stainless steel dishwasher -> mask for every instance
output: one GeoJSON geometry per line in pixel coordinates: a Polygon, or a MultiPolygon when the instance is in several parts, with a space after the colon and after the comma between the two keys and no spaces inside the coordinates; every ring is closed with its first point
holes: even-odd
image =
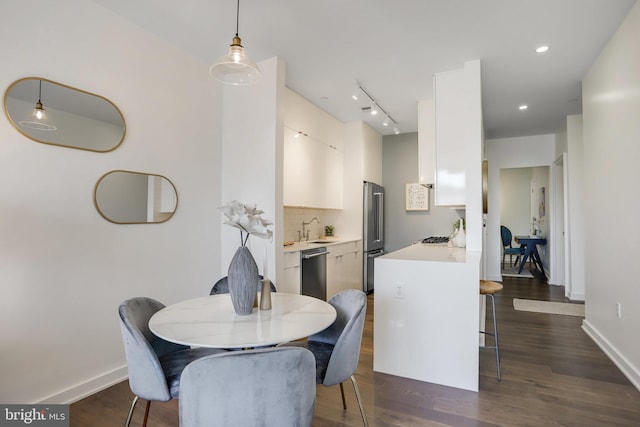
{"type": "Polygon", "coordinates": [[[318,298],[326,301],[326,256],[328,252],[325,246],[301,251],[301,264],[302,268],[301,277],[301,294],[318,298]]]}

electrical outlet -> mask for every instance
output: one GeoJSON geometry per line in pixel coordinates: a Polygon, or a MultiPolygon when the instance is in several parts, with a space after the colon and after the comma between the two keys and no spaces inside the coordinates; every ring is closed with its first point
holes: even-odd
{"type": "Polygon", "coordinates": [[[405,293],[404,284],[400,283],[397,283],[395,286],[394,296],[397,298],[401,299],[405,297],[405,293]]]}
{"type": "Polygon", "coordinates": [[[616,302],[616,310],[617,316],[618,318],[622,318],[622,306],[620,302],[616,302]]]}

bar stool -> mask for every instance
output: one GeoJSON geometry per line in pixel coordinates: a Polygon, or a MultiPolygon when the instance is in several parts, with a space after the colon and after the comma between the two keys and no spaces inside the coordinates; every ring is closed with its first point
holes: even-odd
{"type": "Polygon", "coordinates": [[[495,349],[497,370],[497,378],[499,382],[501,380],[500,367],[499,340],[498,335],[496,315],[494,294],[501,291],[503,289],[503,285],[496,282],[484,280],[480,280],[480,294],[485,295],[491,298],[493,318],[493,326],[494,332],[492,333],[481,331],[479,332],[487,335],[494,336],[495,346],[481,346],[481,348],[491,349],[495,349]]]}

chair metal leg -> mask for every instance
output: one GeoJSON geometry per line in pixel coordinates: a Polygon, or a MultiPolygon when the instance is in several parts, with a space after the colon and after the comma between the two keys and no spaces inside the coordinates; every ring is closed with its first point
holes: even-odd
{"type": "Polygon", "coordinates": [[[364,409],[358,386],[356,381],[354,375],[350,376],[355,391],[356,397],[360,410],[363,421],[364,427],[368,427],[368,423],[364,409]]]}
{"type": "Polygon", "coordinates": [[[143,422],[143,427],[146,427],[150,408],[151,401],[147,401],[143,422]]]}
{"type": "Polygon", "coordinates": [[[345,396],[344,390],[343,383],[340,383],[340,387],[342,399],[343,405],[343,409],[346,410],[347,408],[345,396]]]}
{"type": "Polygon", "coordinates": [[[496,314],[495,303],[494,295],[490,294],[485,295],[490,297],[492,304],[493,326],[494,332],[490,333],[482,331],[480,332],[486,335],[490,335],[494,337],[495,345],[493,346],[487,346],[481,347],[487,349],[495,349],[496,359],[497,373],[497,377],[498,381],[501,381],[500,361],[499,346],[499,339],[498,334],[496,314]]]}
{"type": "Polygon", "coordinates": [[[136,395],[133,400],[129,411],[128,416],[126,420],[125,425],[124,427],[129,427],[135,407],[139,399],[140,398],[136,395]]]}
{"type": "MultiPolygon", "coordinates": [[[[134,396],[128,415],[127,419],[125,423],[125,427],[129,427],[135,407],[140,398],[138,396],[134,396]]],[[[145,409],[145,411],[143,423],[143,427],[146,427],[150,408],[151,401],[147,401],[145,409]]]]}

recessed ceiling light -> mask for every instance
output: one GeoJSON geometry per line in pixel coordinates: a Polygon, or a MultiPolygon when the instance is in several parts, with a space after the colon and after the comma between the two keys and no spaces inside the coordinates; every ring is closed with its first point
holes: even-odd
{"type": "Polygon", "coordinates": [[[522,105],[521,105],[518,107],[520,111],[521,110],[526,110],[528,107],[528,105],[524,104],[522,105]]]}
{"type": "Polygon", "coordinates": [[[535,53],[543,53],[548,51],[549,50],[549,46],[548,45],[544,45],[537,47],[535,51],[537,52],[535,53]]]}

